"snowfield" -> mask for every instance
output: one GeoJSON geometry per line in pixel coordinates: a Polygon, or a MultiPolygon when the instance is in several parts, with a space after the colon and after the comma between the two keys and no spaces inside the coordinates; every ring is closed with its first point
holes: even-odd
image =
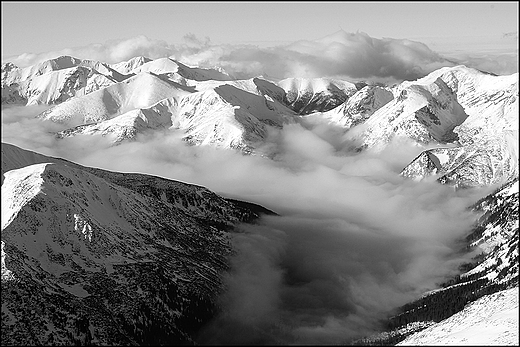
{"type": "Polygon", "coordinates": [[[464,310],[409,337],[396,345],[519,345],[519,309],[518,304],[519,288],[515,287],[493,294],[484,297],[468,305],[464,310]]]}

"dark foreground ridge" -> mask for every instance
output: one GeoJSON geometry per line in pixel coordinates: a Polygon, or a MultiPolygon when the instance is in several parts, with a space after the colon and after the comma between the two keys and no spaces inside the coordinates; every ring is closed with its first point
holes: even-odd
{"type": "Polygon", "coordinates": [[[2,345],[163,345],[194,344],[193,336],[219,310],[216,299],[223,288],[222,273],[229,269],[229,257],[233,253],[228,234],[239,223],[256,221],[260,213],[273,213],[255,204],[226,199],[202,187],[142,174],[127,174],[86,167],[57,158],[52,158],[2,143],[2,201],[18,211],[2,231],[2,345]]]}

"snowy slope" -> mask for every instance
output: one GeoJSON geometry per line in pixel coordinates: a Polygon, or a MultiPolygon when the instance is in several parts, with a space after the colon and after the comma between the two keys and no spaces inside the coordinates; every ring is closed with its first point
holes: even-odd
{"type": "Polygon", "coordinates": [[[80,65],[81,61],[80,59],[68,56],[61,56],[24,68],[19,68],[10,63],[2,65],[2,84],[10,85],[24,81],[31,78],[35,77],[54,71],[75,67],[80,65]]]}
{"type": "Polygon", "coordinates": [[[466,120],[467,116],[458,102],[455,95],[440,78],[427,83],[411,83],[403,82],[395,92],[396,97],[372,114],[362,125],[362,131],[355,135],[360,148],[372,148],[378,150],[383,148],[395,137],[405,137],[410,138],[420,144],[425,145],[431,143],[450,143],[457,140],[457,136],[452,130],[466,120]]]}
{"type": "MultiPolygon", "coordinates": [[[[471,234],[467,236],[465,252],[474,256],[472,260],[459,268],[460,274],[443,284],[437,289],[426,293],[419,299],[403,306],[398,314],[390,318],[390,327],[397,328],[387,334],[395,342],[401,341],[408,337],[405,341],[410,344],[434,344],[441,343],[460,344],[515,343],[511,338],[518,340],[518,302],[509,301],[502,303],[495,301],[503,295],[509,295],[511,289],[518,295],[519,260],[518,256],[519,200],[518,177],[474,204],[471,208],[479,217],[471,234]],[[505,330],[492,328],[481,334],[469,329],[472,325],[495,327],[503,324],[510,327],[505,330]],[[428,327],[424,332],[405,331],[404,327],[422,323],[421,330],[428,327]],[[517,314],[499,318],[494,314],[501,310],[517,314]],[[486,314],[478,314],[475,310],[486,310],[486,314]]],[[[387,336],[366,339],[368,341],[386,341],[387,336]]]]}
{"type": "MultiPolygon", "coordinates": [[[[433,168],[432,163],[425,159],[434,152],[429,151],[405,168],[405,174],[419,179],[434,175],[442,175],[438,178],[443,182],[458,186],[481,186],[497,184],[503,184],[518,176],[518,133],[519,129],[518,116],[518,74],[507,76],[496,76],[487,74],[461,66],[453,68],[444,68],[436,71],[416,82],[427,83],[434,79],[442,79],[456,94],[458,100],[469,117],[452,131],[457,134],[461,157],[457,162],[447,162],[442,170],[428,170],[427,166],[433,168]],[[421,167],[421,161],[425,166],[421,167]]],[[[434,150],[439,154],[444,150],[434,150]]]]}
{"type": "Polygon", "coordinates": [[[197,81],[214,80],[233,80],[230,76],[220,71],[213,69],[207,69],[195,67],[190,67],[170,58],[160,58],[145,63],[130,71],[130,73],[136,74],[142,72],[149,72],[159,74],[176,73],[184,78],[197,81]]]}
{"type": "Polygon", "coordinates": [[[62,138],[74,136],[79,134],[90,135],[99,134],[103,136],[111,136],[114,143],[120,143],[121,141],[134,139],[138,133],[142,133],[149,130],[157,130],[170,128],[172,125],[172,116],[177,113],[177,102],[175,98],[169,98],[160,101],[151,107],[145,108],[135,109],[101,122],[85,125],[81,125],[61,131],[56,134],[57,138],[62,138]]]}
{"type": "Polygon", "coordinates": [[[494,193],[478,202],[472,209],[483,214],[478,221],[479,228],[475,231],[471,237],[470,247],[477,248],[483,252],[484,256],[476,267],[461,275],[461,278],[478,277],[486,278],[494,283],[518,283],[519,269],[518,247],[519,237],[519,183],[518,176],[515,180],[503,186],[494,193]]]}
{"type": "Polygon", "coordinates": [[[267,96],[285,105],[287,105],[286,91],[274,83],[267,80],[260,76],[245,80],[237,80],[223,81],[215,80],[199,81],[187,80],[187,85],[192,86],[198,91],[207,91],[223,85],[229,85],[250,93],[263,96],[267,96]]]}
{"type": "Polygon", "coordinates": [[[497,143],[495,147],[486,147],[483,145],[478,145],[461,146],[449,148],[437,148],[424,151],[408,165],[404,168],[401,174],[407,177],[419,180],[430,178],[436,179],[442,183],[451,185],[457,188],[466,187],[491,186],[491,185],[502,184],[518,176],[518,158],[514,155],[515,151],[508,146],[501,148],[501,153],[497,156],[493,149],[497,150],[497,143]]]}
{"type": "Polygon", "coordinates": [[[351,96],[342,104],[328,111],[321,114],[321,117],[327,119],[331,122],[339,125],[347,129],[363,123],[376,111],[394,99],[393,94],[389,88],[387,88],[374,85],[364,87],[351,96]]]}
{"type": "Polygon", "coordinates": [[[81,61],[80,66],[87,67],[93,69],[99,73],[117,82],[120,82],[132,76],[130,75],[121,73],[112,68],[110,65],[99,61],[86,59],[81,61]]]}
{"type": "MultiPolygon", "coordinates": [[[[8,344],[92,344],[192,343],[192,334],[211,316],[216,295],[221,290],[220,273],[227,268],[226,256],[231,252],[224,231],[232,229],[237,222],[254,220],[259,214],[222,198],[202,187],[140,174],[115,173],[48,158],[47,162],[33,164],[6,172],[2,191],[2,342],[8,344]]],[[[11,157],[22,154],[22,160],[45,159],[12,146],[6,146],[3,155],[8,163],[17,163],[17,159],[11,157]]]]}
{"type": "Polygon", "coordinates": [[[16,67],[12,64],[3,64],[2,69],[2,103],[37,104],[57,104],[77,95],[84,95],[128,78],[103,63],[96,61],[79,59],[67,56],[63,56],[21,69],[16,67]]]}
{"type": "Polygon", "coordinates": [[[105,88],[117,82],[110,77],[105,76],[90,68],[79,66],[75,67],[54,71],[25,80],[18,85],[18,93],[27,99],[27,105],[40,104],[57,104],[63,102],[72,97],[85,95],[97,90],[105,88]]]}
{"type": "Polygon", "coordinates": [[[401,175],[419,181],[431,176],[437,179],[440,176],[457,169],[465,164],[465,160],[469,159],[473,153],[467,153],[464,147],[458,146],[446,147],[436,148],[424,151],[402,170],[401,175]]]}
{"type": "Polygon", "coordinates": [[[190,93],[185,88],[172,82],[167,82],[152,74],[148,73],[141,73],[123,81],[84,96],[73,98],[42,113],[37,117],[60,123],[70,127],[107,120],[114,117],[135,109],[143,108],[147,108],[164,99],[174,97],[178,97],[190,93]]]}
{"type": "MultiPolygon", "coordinates": [[[[135,137],[137,133],[149,130],[170,128],[183,130],[185,139],[192,144],[213,145],[220,147],[238,149],[249,153],[256,143],[265,139],[268,133],[268,127],[280,128],[285,124],[294,122],[295,113],[269,95],[283,98],[283,93],[275,84],[259,79],[252,79],[247,81],[225,82],[202,82],[203,91],[196,92],[172,82],[178,89],[174,96],[164,99],[149,107],[135,107],[133,94],[128,95],[116,94],[120,97],[114,104],[121,105],[129,105],[108,113],[105,103],[108,98],[104,94],[100,100],[99,92],[93,93],[84,98],[78,98],[47,111],[42,117],[56,121],[61,121],[69,115],[80,118],[77,122],[91,123],[77,125],[58,133],[58,139],[79,134],[92,134],[111,135],[115,143],[135,137]],[[250,89],[254,94],[238,88],[233,84],[250,89]],[[93,119],[97,109],[101,110],[101,116],[93,119]],[[78,102],[87,105],[83,110],[78,106],[78,102]]],[[[149,74],[162,83],[169,83],[149,74]]],[[[127,83],[138,76],[136,76],[122,83],[127,83]]],[[[104,90],[112,90],[115,86],[104,90]]],[[[139,76],[148,74],[143,72],[139,76]]]]}
{"type": "Polygon", "coordinates": [[[483,297],[468,305],[464,310],[409,337],[397,345],[486,345],[519,345],[519,310],[518,303],[519,291],[517,287],[483,297]]]}
{"type": "Polygon", "coordinates": [[[151,61],[152,61],[152,59],[142,56],[138,56],[125,61],[109,65],[111,68],[115,70],[124,75],[127,75],[142,65],[151,61]]]}
{"type": "Polygon", "coordinates": [[[325,112],[341,104],[357,91],[355,84],[343,80],[324,78],[288,78],[277,82],[278,86],[285,90],[287,101],[287,106],[299,114],[303,115],[315,112],[325,112]]]}
{"type": "Polygon", "coordinates": [[[173,127],[186,130],[185,138],[190,142],[203,145],[212,144],[219,147],[240,149],[247,152],[253,149],[255,142],[262,141],[267,135],[267,128],[271,126],[278,127],[293,121],[294,112],[267,95],[263,96],[250,93],[230,85],[221,85],[221,86],[201,92],[191,94],[183,98],[179,103],[178,117],[173,120],[173,127]]]}

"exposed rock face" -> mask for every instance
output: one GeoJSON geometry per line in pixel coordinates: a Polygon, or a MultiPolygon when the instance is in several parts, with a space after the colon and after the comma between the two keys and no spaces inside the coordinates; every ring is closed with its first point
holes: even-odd
{"type": "Polygon", "coordinates": [[[104,136],[111,135],[115,144],[125,140],[133,140],[138,133],[162,129],[179,129],[185,132],[184,139],[193,144],[211,144],[219,147],[239,149],[245,152],[251,152],[253,144],[263,141],[267,136],[269,127],[281,128],[285,124],[293,122],[295,113],[278,101],[284,98],[283,90],[269,82],[257,78],[251,80],[232,83],[201,83],[197,84],[201,91],[190,90],[190,86],[183,86],[173,82],[164,81],[160,77],[146,73],[142,73],[125,81],[80,98],[61,104],[42,113],[39,117],[68,125],[81,124],[57,133],[57,137],[61,138],[83,134],[100,134],[104,136]],[[131,97],[142,88],[156,89],[155,93],[149,90],[147,99],[142,92],[137,99],[131,97]],[[250,92],[234,86],[235,84],[253,90],[250,92]]]}
{"type": "Polygon", "coordinates": [[[322,114],[323,117],[347,129],[363,123],[376,111],[394,99],[393,94],[389,89],[378,86],[364,86],[364,87],[351,96],[347,101],[329,111],[322,114]]]}
{"type": "Polygon", "coordinates": [[[185,130],[185,140],[195,144],[212,144],[219,147],[239,149],[248,152],[254,149],[253,145],[264,140],[267,136],[269,127],[281,128],[285,124],[294,122],[294,112],[267,95],[259,95],[247,92],[231,85],[222,85],[206,91],[194,93],[183,98],[179,103],[179,110],[173,121],[174,127],[185,130]]]}
{"type": "Polygon", "coordinates": [[[478,187],[495,185],[511,179],[515,177],[517,170],[517,163],[515,163],[515,157],[509,153],[507,157],[498,157],[494,156],[492,151],[488,151],[484,147],[468,146],[460,146],[449,148],[437,148],[424,151],[407,166],[403,170],[401,174],[416,180],[420,180],[430,178],[435,179],[444,184],[448,184],[457,188],[478,187]]]}
{"type": "Polygon", "coordinates": [[[142,56],[138,56],[133,58],[132,58],[127,61],[123,61],[119,63],[111,64],[110,67],[116,71],[124,75],[129,75],[132,71],[132,70],[136,69],[146,63],[152,61],[152,59],[142,56]]]}
{"type": "Polygon", "coordinates": [[[2,189],[2,342],[8,344],[173,344],[192,344],[192,334],[210,318],[217,307],[214,300],[221,289],[220,274],[228,268],[227,259],[231,252],[226,233],[242,222],[250,222],[258,217],[258,213],[241,204],[226,200],[204,188],[147,175],[114,173],[35,154],[3,144],[3,158],[12,169],[6,171],[2,189]],[[24,165],[33,159],[47,162],[24,165]],[[8,157],[22,153],[22,159],[8,157]]]}
{"type": "Polygon", "coordinates": [[[23,97],[18,90],[18,85],[16,84],[12,84],[14,85],[10,85],[2,86],[1,91],[1,104],[15,104],[26,105],[27,103],[27,98],[23,97]]]}
{"type": "Polygon", "coordinates": [[[189,93],[184,87],[172,82],[167,82],[154,75],[147,73],[142,73],[128,79],[84,96],[74,98],[51,108],[47,110],[38,116],[39,118],[52,121],[70,127],[108,120],[132,110],[149,107],[164,99],[175,97],[189,93]]]}
{"type": "Polygon", "coordinates": [[[463,67],[441,69],[420,80],[421,84],[434,78],[441,79],[456,93],[458,100],[468,115],[467,119],[453,130],[457,135],[459,149],[442,149],[428,150],[403,170],[403,174],[417,178],[425,177],[436,174],[443,183],[448,183],[458,187],[500,185],[510,181],[518,176],[518,133],[519,129],[518,116],[518,73],[510,76],[494,76],[463,67]],[[428,160],[431,157],[440,155],[448,159],[442,164],[442,169],[435,169],[428,160]]]}
{"type": "Polygon", "coordinates": [[[136,74],[146,72],[157,74],[162,74],[175,73],[186,79],[197,81],[217,80],[221,81],[232,80],[230,76],[216,69],[207,69],[195,67],[190,67],[180,62],[170,58],[158,58],[160,59],[153,60],[140,65],[129,73],[136,74]]]}
{"type": "Polygon", "coordinates": [[[366,148],[383,149],[394,137],[399,136],[411,139],[422,145],[427,145],[431,143],[453,143],[459,138],[453,131],[455,127],[463,123],[468,116],[457,100],[455,95],[447,85],[439,78],[429,83],[421,83],[403,82],[396,91],[397,97],[377,110],[364,122],[362,131],[355,135],[360,148],[366,148]]]}
{"type": "Polygon", "coordinates": [[[479,219],[477,228],[470,237],[471,247],[479,247],[485,254],[481,262],[474,268],[460,277],[473,277],[477,276],[488,279],[494,283],[510,285],[518,285],[519,267],[518,250],[519,232],[519,182],[517,177],[515,180],[505,185],[492,194],[478,202],[472,208],[484,214],[479,219]]]}
{"type": "Polygon", "coordinates": [[[278,82],[278,85],[286,91],[287,106],[300,115],[304,115],[316,112],[323,112],[328,111],[340,105],[344,102],[357,91],[356,86],[352,83],[345,81],[321,78],[308,79],[304,78],[289,78],[278,82]]]}
{"type": "Polygon", "coordinates": [[[450,148],[437,148],[429,150],[423,152],[401,171],[401,175],[416,180],[421,180],[431,176],[437,177],[445,174],[462,164],[463,159],[467,157],[464,148],[460,147],[454,147],[450,148]]]}

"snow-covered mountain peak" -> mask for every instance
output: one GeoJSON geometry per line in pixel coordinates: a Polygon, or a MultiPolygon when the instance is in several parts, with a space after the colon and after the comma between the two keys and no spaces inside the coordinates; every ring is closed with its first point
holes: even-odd
{"type": "Polygon", "coordinates": [[[152,72],[156,74],[173,73],[177,72],[180,66],[173,60],[169,58],[157,58],[159,59],[152,60],[145,63],[132,70],[131,73],[137,74],[141,72],[152,72]]]}
{"type": "Polygon", "coordinates": [[[188,95],[180,101],[177,116],[173,122],[180,129],[186,129],[185,140],[195,144],[212,144],[219,147],[240,149],[247,152],[252,150],[251,145],[264,139],[267,135],[267,126],[280,127],[291,120],[295,113],[275,100],[259,95],[247,92],[232,85],[223,84],[217,87],[188,95]]]}
{"type": "Polygon", "coordinates": [[[147,108],[137,108],[116,116],[107,120],[91,124],[87,124],[81,125],[58,132],[56,138],[62,138],[74,136],[79,134],[90,135],[99,134],[103,136],[110,136],[114,145],[126,140],[133,140],[137,134],[150,130],[166,129],[176,125],[173,121],[175,113],[177,113],[178,103],[175,97],[171,97],[160,101],[153,105],[147,108]]]}
{"type": "Polygon", "coordinates": [[[465,107],[470,107],[478,104],[502,100],[497,96],[511,96],[518,95],[518,73],[502,76],[493,75],[462,65],[452,67],[447,67],[441,68],[432,72],[428,75],[414,82],[418,84],[427,84],[439,78],[443,80],[457,95],[459,102],[465,107]]]}
{"type": "Polygon", "coordinates": [[[344,102],[357,91],[356,85],[350,82],[337,79],[323,78],[288,78],[277,82],[278,86],[285,90],[287,102],[289,107],[296,112],[303,115],[315,112],[324,112],[333,109],[344,102]]]}
{"type": "Polygon", "coordinates": [[[2,69],[2,85],[7,85],[21,82],[33,77],[39,76],[52,71],[70,68],[77,66],[81,63],[80,59],[69,56],[61,56],[56,58],[47,60],[37,64],[28,67],[13,69],[12,66],[5,65],[6,70],[2,69]],[[8,72],[8,74],[4,73],[8,72]]]}
{"type": "Polygon", "coordinates": [[[129,77],[119,73],[102,62],[91,60],[82,60],[68,56],[63,56],[21,69],[2,69],[2,104],[11,103],[32,105],[37,104],[57,104],[75,96],[80,96],[121,81],[129,77]]]}
{"type": "Polygon", "coordinates": [[[101,88],[109,86],[117,82],[109,76],[102,74],[91,68],[82,66],[75,67],[67,68],[49,72],[43,75],[37,76],[25,81],[21,82],[17,89],[19,93],[27,98],[27,105],[44,104],[57,104],[65,101],[75,96],[80,96],[88,94],[101,88]]]}
{"type": "Polygon", "coordinates": [[[121,82],[130,76],[122,74],[115,70],[107,64],[99,61],[93,60],[82,60],[79,66],[84,66],[89,67],[93,69],[97,72],[112,79],[117,82],[121,82]]]}
{"type": "Polygon", "coordinates": [[[340,125],[347,129],[363,123],[376,111],[394,99],[392,91],[387,88],[373,85],[368,86],[364,86],[354,94],[345,102],[329,111],[322,113],[320,116],[332,122],[340,125]]]}
{"type": "Polygon", "coordinates": [[[119,62],[120,63],[111,64],[110,67],[115,70],[122,74],[127,75],[131,73],[131,72],[144,64],[149,62],[153,60],[144,56],[138,56],[133,58],[132,58],[127,61],[119,62]]]}
{"type": "Polygon", "coordinates": [[[2,195],[2,204],[1,208],[2,212],[2,224],[1,229],[3,230],[15,218],[19,211],[25,204],[36,196],[41,190],[41,185],[43,184],[43,180],[41,176],[47,165],[47,163],[30,165],[19,169],[9,171],[4,174],[4,180],[1,187],[2,195]]]}
{"type": "Polygon", "coordinates": [[[48,110],[39,115],[39,118],[51,120],[58,123],[61,123],[68,127],[72,127],[106,120],[135,109],[147,108],[164,99],[174,97],[179,97],[191,93],[180,85],[165,81],[151,73],[143,72],[120,82],[91,93],[87,95],[71,99],[48,110]]]}
{"type": "Polygon", "coordinates": [[[216,80],[233,80],[230,76],[219,71],[211,69],[206,69],[195,67],[190,67],[171,58],[160,58],[144,63],[130,72],[136,74],[140,72],[151,72],[157,74],[171,74],[175,73],[186,79],[197,81],[216,80]]]}
{"type": "Polygon", "coordinates": [[[397,96],[401,94],[405,90],[413,90],[414,92],[423,94],[426,98],[433,99],[442,104],[448,103],[452,100],[455,95],[449,86],[439,77],[435,79],[427,79],[415,81],[404,81],[396,87],[396,93],[397,96]]]}
{"type": "Polygon", "coordinates": [[[412,139],[422,146],[431,143],[451,143],[457,141],[457,136],[454,132],[455,127],[463,123],[468,116],[463,108],[457,101],[457,97],[441,79],[435,79],[426,83],[405,83],[397,89],[396,97],[373,113],[363,124],[364,130],[354,135],[362,148],[382,149],[396,136],[412,139]]]}
{"type": "Polygon", "coordinates": [[[41,64],[42,66],[49,65],[55,70],[64,69],[64,68],[68,68],[79,65],[82,61],[83,60],[70,56],[68,56],[64,55],[44,62],[41,64]]]}
{"type": "Polygon", "coordinates": [[[223,85],[230,85],[247,92],[250,93],[270,98],[279,102],[285,105],[287,104],[286,94],[285,90],[276,84],[261,77],[255,77],[245,80],[231,80],[227,81],[219,80],[212,80],[200,81],[186,80],[188,86],[193,86],[198,91],[203,91],[213,89],[223,85]]]}
{"type": "Polygon", "coordinates": [[[79,134],[93,134],[110,135],[115,143],[135,138],[136,134],[147,130],[171,128],[185,130],[185,140],[195,144],[212,144],[223,147],[249,151],[251,144],[266,138],[268,125],[280,128],[284,124],[294,121],[295,113],[280,102],[285,100],[284,90],[270,82],[256,78],[243,81],[205,81],[195,82],[193,87],[181,85],[153,72],[142,72],[121,82],[88,95],[65,102],[41,114],[40,117],[62,123],[69,128],[57,133],[58,138],[73,136],[79,134]],[[202,90],[197,92],[195,87],[202,90]]]}
{"type": "MultiPolygon", "coordinates": [[[[448,162],[439,173],[443,175],[439,180],[458,186],[484,186],[496,184],[503,184],[518,176],[519,129],[518,88],[518,73],[506,76],[497,76],[462,66],[450,68],[442,68],[415,82],[425,85],[432,81],[442,80],[454,93],[457,100],[468,116],[464,122],[454,128],[453,132],[457,134],[458,144],[464,148],[449,151],[460,154],[455,157],[450,157],[454,162],[448,162]]],[[[416,159],[403,173],[411,177],[426,177],[437,171],[429,168],[433,166],[428,153],[416,159]]],[[[440,149],[434,151],[441,152],[446,150],[440,149]]]]}

